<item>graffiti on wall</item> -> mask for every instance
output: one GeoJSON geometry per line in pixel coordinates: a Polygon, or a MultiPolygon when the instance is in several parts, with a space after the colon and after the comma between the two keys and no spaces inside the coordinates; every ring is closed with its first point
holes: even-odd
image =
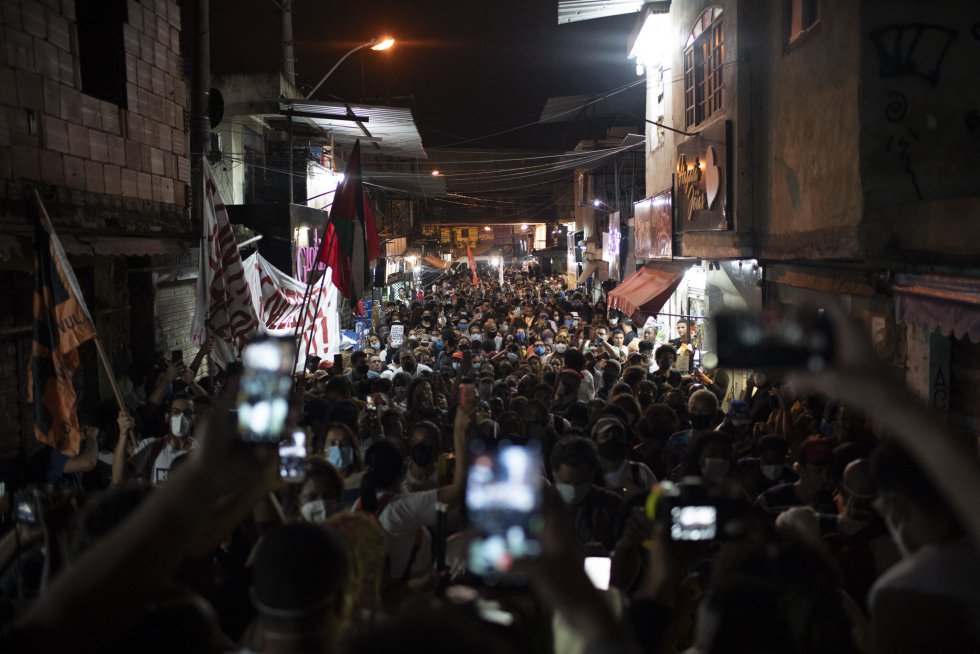
{"type": "Polygon", "coordinates": [[[934,88],[939,82],[943,63],[950,46],[959,33],[943,26],[917,23],[892,25],[871,31],[870,37],[874,43],[879,60],[879,73],[882,78],[891,77],[914,76],[927,80],[934,88]]]}

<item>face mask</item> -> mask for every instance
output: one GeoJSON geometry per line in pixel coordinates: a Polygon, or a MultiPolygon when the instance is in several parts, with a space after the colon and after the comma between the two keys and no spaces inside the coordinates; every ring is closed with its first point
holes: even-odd
{"type": "Polygon", "coordinates": [[[342,470],[352,464],[353,458],[352,448],[333,445],[327,447],[327,461],[338,470],[342,470]]]}
{"type": "Polygon", "coordinates": [[[504,324],[502,328],[503,333],[507,333],[509,330],[509,326],[510,325],[504,324]]]}
{"type": "Polygon", "coordinates": [[[471,341],[479,342],[483,340],[481,334],[477,333],[473,333],[470,337],[471,341]]]}
{"type": "Polygon", "coordinates": [[[774,480],[779,479],[782,475],[784,466],[780,464],[767,465],[763,464],[761,468],[763,476],[770,480],[774,480]]]}
{"type": "Polygon", "coordinates": [[[610,318],[609,322],[611,326],[612,325],[617,325],[618,323],[618,318],[610,318]]]}
{"type": "Polygon", "coordinates": [[[190,432],[192,424],[190,419],[186,416],[182,414],[171,416],[170,423],[170,429],[172,434],[180,438],[186,437],[190,432]]]}
{"type": "Polygon", "coordinates": [[[562,342],[555,344],[555,348],[556,352],[560,353],[564,353],[565,352],[567,348],[567,344],[562,342]]]}
{"type": "Polygon", "coordinates": [[[306,521],[315,524],[323,524],[329,516],[336,512],[336,501],[315,500],[303,504],[300,508],[301,514],[306,521]]]}
{"type": "Polygon", "coordinates": [[[518,356],[517,354],[512,352],[508,352],[506,356],[507,359],[512,363],[516,363],[518,360],[518,356]]]}
{"type": "Polygon", "coordinates": [[[590,489],[590,484],[575,485],[558,482],[554,485],[557,491],[567,505],[573,505],[582,501],[588,493],[590,489]]]}
{"type": "Polygon", "coordinates": [[[458,325],[460,331],[465,331],[467,327],[467,323],[463,322],[460,322],[458,325]]]}
{"type": "Polygon", "coordinates": [[[565,326],[567,327],[572,325],[572,320],[568,319],[565,319],[564,322],[565,326]]]}
{"type": "Polygon", "coordinates": [[[460,363],[458,362],[454,362],[453,361],[452,366],[454,370],[458,370],[460,367],[460,363]]]}
{"type": "Polygon", "coordinates": [[[371,341],[370,344],[371,348],[376,349],[380,348],[380,342],[378,341],[371,341]]]}
{"type": "Polygon", "coordinates": [[[412,360],[402,360],[400,364],[402,370],[408,373],[413,374],[417,371],[417,365],[416,361],[412,360]]]}
{"type": "Polygon", "coordinates": [[[537,346],[534,351],[538,356],[542,356],[544,355],[546,351],[544,347],[545,346],[537,346]]]}
{"type": "Polygon", "coordinates": [[[710,414],[691,414],[690,417],[691,424],[694,429],[706,429],[711,426],[714,416],[710,414]]]}
{"type": "Polygon", "coordinates": [[[612,439],[598,444],[598,453],[600,457],[608,461],[618,461],[625,458],[627,451],[627,444],[623,441],[617,438],[612,439]]]}
{"type": "Polygon", "coordinates": [[[441,351],[443,347],[441,340],[434,340],[432,343],[432,347],[437,351],[441,351]]]}
{"type": "Polygon", "coordinates": [[[708,457],[705,459],[701,469],[703,477],[708,481],[714,483],[721,483],[727,475],[730,469],[730,462],[726,459],[708,457]]]}
{"type": "Polygon", "coordinates": [[[526,333],[522,333],[518,332],[516,336],[517,340],[521,342],[524,342],[526,338],[526,333]]]}
{"type": "Polygon", "coordinates": [[[421,467],[426,467],[435,461],[435,448],[429,444],[424,442],[417,442],[411,446],[410,455],[412,461],[421,467]]]}

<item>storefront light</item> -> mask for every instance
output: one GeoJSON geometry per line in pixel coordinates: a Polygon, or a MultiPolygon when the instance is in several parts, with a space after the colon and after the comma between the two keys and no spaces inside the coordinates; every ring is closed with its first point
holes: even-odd
{"type": "Polygon", "coordinates": [[[638,74],[642,74],[644,68],[656,70],[665,65],[668,60],[668,54],[671,50],[672,44],[669,12],[671,3],[669,1],[647,2],[644,7],[644,13],[641,19],[642,23],[630,48],[629,58],[636,61],[638,74]]]}

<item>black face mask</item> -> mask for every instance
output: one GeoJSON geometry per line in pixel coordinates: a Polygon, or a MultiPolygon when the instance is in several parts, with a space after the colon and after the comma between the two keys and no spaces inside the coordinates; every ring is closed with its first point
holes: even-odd
{"type": "Polygon", "coordinates": [[[417,367],[417,363],[413,360],[403,360],[400,364],[402,370],[411,374],[415,373],[417,367]]]}
{"type": "Polygon", "coordinates": [[[415,464],[421,467],[427,467],[435,461],[435,448],[426,442],[417,442],[410,447],[410,457],[415,464]]]}
{"type": "Polygon", "coordinates": [[[710,427],[713,421],[714,416],[710,414],[691,414],[689,417],[691,424],[694,429],[706,429],[710,427]]]}
{"type": "Polygon", "coordinates": [[[625,458],[627,451],[627,446],[626,442],[618,438],[615,438],[598,444],[598,453],[600,457],[608,461],[617,461],[625,458]]]}

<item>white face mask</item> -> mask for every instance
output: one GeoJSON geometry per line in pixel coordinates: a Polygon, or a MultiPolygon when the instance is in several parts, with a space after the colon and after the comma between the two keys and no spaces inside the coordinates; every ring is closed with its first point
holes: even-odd
{"type": "Polygon", "coordinates": [[[320,499],[305,503],[301,506],[300,511],[304,519],[308,522],[316,524],[321,524],[325,522],[327,518],[335,512],[324,500],[320,499]]]}
{"type": "Polygon", "coordinates": [[[191,420],[187,417],[183,413],[171,416],[170,423],[170,430],[173,435],[181,438],[185,437],[190,433],[192,425],[191,420]]]}
{"type": "Polygon", "coordinates": [[[779,479],[782,475],[784,466],[780,464],[766,465],[765,464],[761,466],[763,476],[770,480],[774,480],[779,479]]]}
{"type": "Polygon", "coordinates": [[[353,461],[353,451],[351,447],[347,447],[332,445],[327,447],[327,461],[338,470],[342,470],[350,465],[353,461]]]}
{"type": "Polygon", "coordinates": [[[555,348],[556,352],[560,353],[564,353],[565,352],[567,348],[567,344],[562,342],[555,344],[555,348]]]}
{"type": "Polygon", "coordinates": [[[730,469],[730,462],[726,459],[708,457],[705,459],[701,469],[704,477],[707,481],[714,483],[720,483],[725,479],[730,469]]]}
{"type": "Polygon", "coordinates": [[[583,500],[590,490],[590,484],[575,485],[558,482],[554,485],[557,491],[567,505],[573,505],[578,503],[583,500]]]}
{"type": "Polygon", "coordinates": [[[617,318],[610,318],[609,321],[610,325],[617,325],[619,319],[617,318]]]}

